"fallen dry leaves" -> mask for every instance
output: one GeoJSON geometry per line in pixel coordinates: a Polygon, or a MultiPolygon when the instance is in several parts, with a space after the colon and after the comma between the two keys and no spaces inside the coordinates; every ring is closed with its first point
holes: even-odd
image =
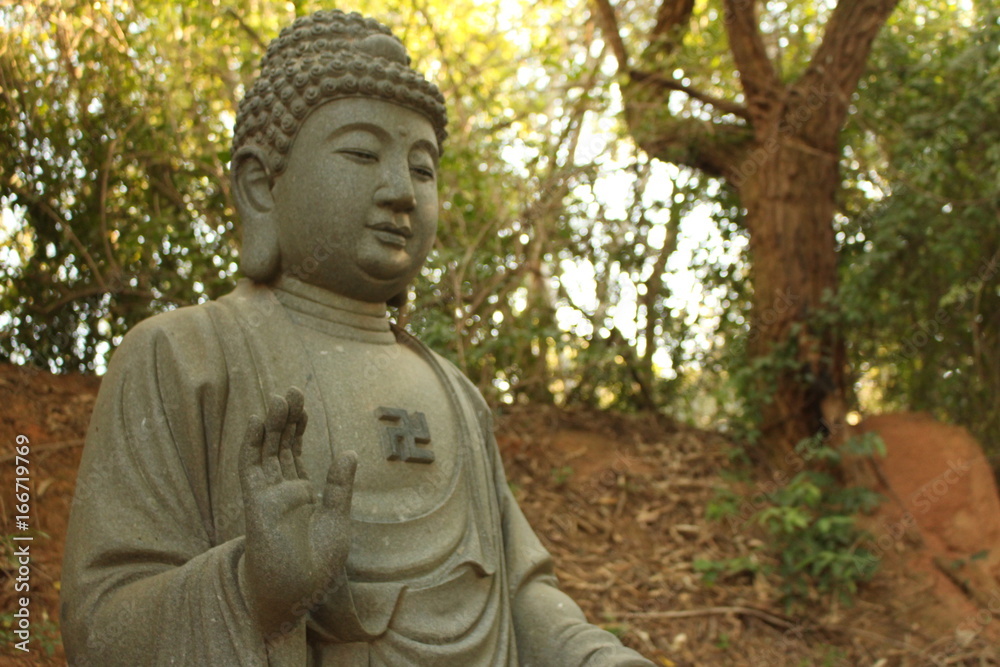
{"type": "MultiPolygon", "coordinates": [[[[717,433],[681,428],[664,418],[526,406],[504,409],[498,420],[497,434],[510,482],[526,515],[555,559],[562,585],[580,604],[588,616],[664,667],[861,665],[881,667],[936,665],[998,665],[1000,660],[981,634],[959,624],[928,626],[913,615],[918,602],[933,605],[935,592],[904,564],[891,560],[850,609],[818,597],[807,609],[788,612],[779,604],[779,582],[742,572],[724,578],[712,587],[705,586],[691,564],[698,558],[756,557],[762,537],[705,520],[705,511],[728,466],[728,441],[717,433]]],[[[39,590],[31,611],[43,622],[55,654],[34,653],[31,663],[14,657],[8,644],[0,645],[0,664],[64,665],[58,638],[58,593],[65,524],[83,437],[98,383],[94,378],[57,376],[0,364],[0,504],[0,526],[10,535],[10,455],[17,433],[29,433],[33,444],[36,511],[45,537],[39,536],[34,564],[39,590]]],[[[0,610],[10,610],[13,593],[9,554],[0,554],[0,610]]]]}

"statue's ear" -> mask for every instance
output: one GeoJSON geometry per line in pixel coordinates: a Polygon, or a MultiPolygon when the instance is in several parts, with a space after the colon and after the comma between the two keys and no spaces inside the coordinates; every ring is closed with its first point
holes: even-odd
{"type": "Polygon", "coordinates": [[[271,190],[271,177],[263,151],[255,146],[243,146],[233,156],[231,169],[232,189],[243,229],[243,240],[240,263],[244,274],[256,282],[270,282],[277,277],[280,267],[280,248],[278,234],[278,222],[275,217],[273,196],[271,190]]]}

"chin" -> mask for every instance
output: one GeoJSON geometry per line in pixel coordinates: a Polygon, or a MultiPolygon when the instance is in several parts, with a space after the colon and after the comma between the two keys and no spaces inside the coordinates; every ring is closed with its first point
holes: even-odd
{"type": "Polygon", "coordinates": [[[397,276],[390,280],[383,280],[371,275],[363,282],[354,286],[353,293],[343,295],[363,301],[375,303],[387,303],[406,290],[409,284],[409,278],[397,276]]]}
{"type": "Polygon", "coordinates": [[[394,262],[373,262],[361,267],[369,280],[378,285],[380,290],[384,289],[394,294],[405,287],[419,271],[420,264],[415,265],[408,257],[406,261],[394,262]]]}

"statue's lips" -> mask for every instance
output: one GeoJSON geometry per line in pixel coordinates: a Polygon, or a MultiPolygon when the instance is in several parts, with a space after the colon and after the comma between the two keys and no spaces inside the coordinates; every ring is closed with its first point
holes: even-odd
{"type": "Polygon", "coordinates": [[[369,225],[366,226],[372,230],[377,238],[385,243],[399,247],[405,247],[408,239],[413,237],[413,233],[411,228],[398,226],[390,222],[383,222],[369,225]]]}

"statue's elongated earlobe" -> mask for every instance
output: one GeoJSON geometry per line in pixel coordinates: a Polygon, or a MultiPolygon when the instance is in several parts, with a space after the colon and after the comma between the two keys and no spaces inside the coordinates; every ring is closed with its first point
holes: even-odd
{"type": "Polygon", "coordinates": [[[255,282],[268,283],[276,278],[280,270],[280,247],[277,221],[274,214],[274,202],[271,192],[271,180],[265,157],[260,149],[254,146],[243,146],[232,159],[232,185],[237,208],[243,227],[243,241],[240,259],[240,265],[243,273],[255,282]]]}

